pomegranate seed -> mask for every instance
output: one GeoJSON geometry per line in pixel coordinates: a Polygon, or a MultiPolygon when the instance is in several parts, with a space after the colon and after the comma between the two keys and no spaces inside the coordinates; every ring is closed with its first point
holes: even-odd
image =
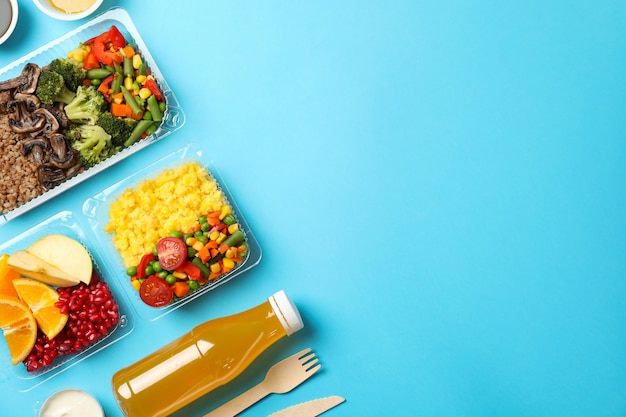
{"type": "Polygon", "coordinates": [[[100,280],[98,276],[94,274],[90,286],[83,283],[73,287],[58,288],[59,299],[55,304],[61,312],[68,315],[68,321],[65,327],[53,340],[50,340],[39,330],[35,346],[23,362],[28,372],[34,372],[43,368],[51,366],[58,357],[80,352],[111,332],[119,321],[118,307],[107,284],[100,280]]]}

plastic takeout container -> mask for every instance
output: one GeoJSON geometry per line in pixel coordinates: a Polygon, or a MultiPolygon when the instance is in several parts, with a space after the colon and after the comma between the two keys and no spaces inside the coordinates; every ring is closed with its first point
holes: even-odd
{"type": "Polygon", "coordinates": [[[0,0],[0,45],[9,39],[13,32],[17,24],[19,15],[19,8],[17,0],[0,0]]]}
{"type": "Polygon", "coordinates": [[[25,203],[20,206],[0,215],[0,225],[42,204],[76,185],[97,174],[181,128],[185,121],[185,116],[176,97],[163,76],[127,12],[121,8],[114,8],[96,17],[85,24],[17,60],[0,70],[0,80],[6,80],[19,76],[26,63],[34,63],[42,66],[46,65],[56,58],[63,56],[75,48],[82,42],[109,30],[111,25],[115,25],[130,43],[135,44],[155,77],[163,93],[166,104],[163,122],[156,132],[145,139],[139,141],[97,165],[71,178],[25,203]]]}
{"type": "Polygon", "coordinates": [[[247,271],[259,263],[262,256],[261,249],[253,233],[238,207],[234,199],[226,187],[214,164],[209,160],[205,151],[196,144],[191,143],[163,157],[119,182],[86,200],[83,205],[83,214],[87,217],[98,245],[114,255],[109,257],[108,263],[115,271],[115,278],[120,280],[118,287],[122,288],[139,317],[150,321],[158,319],[247,271]],[[184,163],[193,161],[198,162],[202,166],[206,167],[224,193],[242,230],[245,234],[248,247],[247,257],[234,269],[228,273],[202,286],[197,290],[182,298],[175,300],[170,304],[161,308],[150,307],[141,300],[137,290],[132,287],[129,277],[126,273],[126,268],[112,241],[112,236],[103,231],[109,220],[109,209],[111,205],[126,189],[135,187],[143,180],[156,177],[164,170],[179,166],[184,163]]]}
{"type": "Polygon", "coordinates": [[[19,391],[27,391],[39,385],[67,369],[79,363],[88,357],[113,344],[129,334],[134,329],[134,317],[130,312],[129,301],[115,278],[116,271],[110,268],[108,260],[110,255],[93,243],[95,239],[90,231],[89,225],[81,215],[70,211],[64,211],[54,215],[32,228],[22,233],[10,240],[0,245],[0,253],[10,254],[18,250],[24,250],[41,237],[51,234],[62,234],[72,238],[83,244],[91,254],[94,265],[94,271],[98,273],[100,280],[107,284],[119,309],[119,321],[106,336],[102,337],[93,344],[76,353],[57,357],[51,366],[31,373],[27,371],[24,364],[12,365],[9,353],[4,339],[0,337],[0,382],[5,378],[8,385],[19,391]]]}

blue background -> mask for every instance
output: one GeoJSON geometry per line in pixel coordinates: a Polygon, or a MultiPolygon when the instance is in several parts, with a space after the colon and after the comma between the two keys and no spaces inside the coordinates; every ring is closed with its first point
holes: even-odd
{"type": "MultiPolygon", "coordinates": [[[[109,383],[112,374],[206,320],[251,308],[279,289],[285,289],[301,310],[306,328],[270,349],[237,381],[176,414],[199,417],[262,379],[269,365],[304,347],[315,348],[324,370],[289,394],[271,396],[241,415],[262,416],[297,402],[337,393],[348,399],[328,416],[626,416],[626,215],[626,124],[625,2],[616,0],[550,1],[253,1],[105,1],[100,11],[122,5],[131,17],[185,111],[187,123],[170,136],[0,228],[2,242],[63,209],[80,212],[84,199],[188,142],[203,142],[263,248],[262,263],[245,275],[155,322],[137,320],[134,331],[126,338],[29,392],[17,393],[10,386],[0,389],[3,416],[32,416],[33,406],[59,388],[80,387],[99,397],[108,417],[122,416],[114,402],[109,383]]],[[[15,34],[0,49],[0,68],[85,22],[60,22],[43,15],[31,1],[20,0],[20,17],[15,34]]]]}

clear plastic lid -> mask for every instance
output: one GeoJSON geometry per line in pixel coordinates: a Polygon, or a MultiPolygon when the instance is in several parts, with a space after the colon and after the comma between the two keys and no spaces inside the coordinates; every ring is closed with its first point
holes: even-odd
{"type": "Polygon", "coordinates": [[[268,298],[269,301],[273,309],[287,333],[288,336],[303,328],[304,325],[300,313],[294,304],[284,291],[283,289],[268,298]]]}

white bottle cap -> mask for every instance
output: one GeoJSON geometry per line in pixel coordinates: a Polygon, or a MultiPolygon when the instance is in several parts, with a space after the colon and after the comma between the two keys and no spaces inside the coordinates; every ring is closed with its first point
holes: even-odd
{"type": "Polygon", "coordinates": [[[268,299],[276,315],[286,331],[288,336],[303,328],[304,324],[297,308],[283,290],[282,290],[269,297],[268,299]]]}

